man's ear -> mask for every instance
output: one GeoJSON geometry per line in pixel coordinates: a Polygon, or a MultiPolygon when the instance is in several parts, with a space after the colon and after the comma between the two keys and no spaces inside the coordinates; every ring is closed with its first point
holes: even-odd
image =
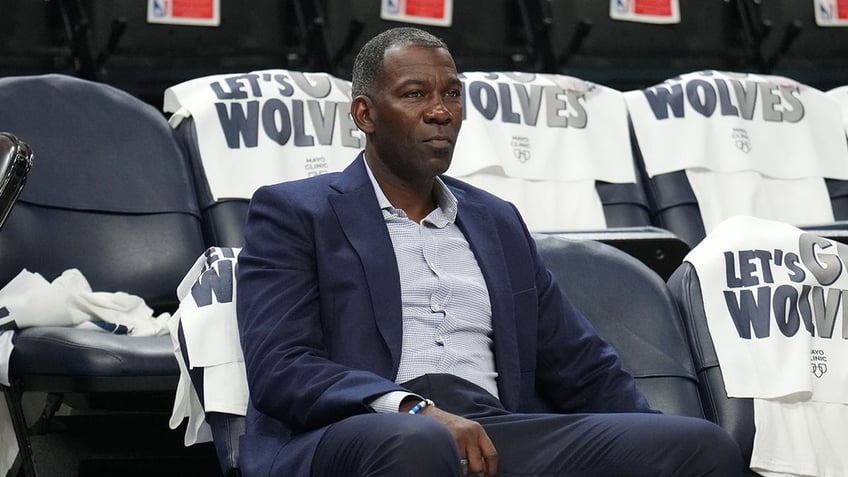
{"type": "Polygon", "coordinates": [[[356,97],[352,100],[350,109],[352,118],[359,129],[368,135],[374,131],[374,125],[371,115],[373,103],[369,97],[362,95],[356,97]]]}

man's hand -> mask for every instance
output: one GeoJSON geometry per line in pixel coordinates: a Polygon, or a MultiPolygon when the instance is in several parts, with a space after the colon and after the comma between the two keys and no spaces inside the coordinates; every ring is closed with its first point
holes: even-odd
{"type": "Polygon", "coordinates": [[[444,411],[434,406],[428,406],[420,413],[433,418],[440,422],[448,428],[456,441],[461,457],[468,462],[464,469],[466,475],[471,474],[482,473],[488,477],[496,475],[498,461],[495,447],[483,428],[479,423],[444,411]]]}
{"type": "MultiPolygon", "coordinates": [[[[497,453],[492,442],[481,425],[474,421],[443,411],[432,405],[427,405],[418,414],[428,416],[435,419],[447,427],[453,436],[457,444],[461,458],[468,462],[462,467],[466,475],[482,473],[488,477],[494,476],[497,470],[497,453]]],[[[402,401],[399,412],[408,412],[417,402],[417,398],[407,398],[402,401]]]]}

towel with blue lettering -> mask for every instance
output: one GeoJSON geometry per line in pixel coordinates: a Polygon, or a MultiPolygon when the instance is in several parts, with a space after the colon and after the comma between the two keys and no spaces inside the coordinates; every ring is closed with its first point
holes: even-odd
{"type": "Polygon", "coordinates": [[[755,437],[751,468],[766,476],[789,475],[848,476],[848,456],[844,451],[848,443],[848,339],[848,322],[844,315],[848,290],[848,246],[804,231],[784,223],[739,215],[723,222],[686,256],[698,274],[709,331],[714,344],[728,397],[754,398],[755,437]]]}

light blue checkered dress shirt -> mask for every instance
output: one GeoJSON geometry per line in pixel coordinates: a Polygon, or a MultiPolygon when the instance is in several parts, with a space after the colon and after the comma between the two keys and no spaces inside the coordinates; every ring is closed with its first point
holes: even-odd
{"type": "MultiPolygon", "coordinates": [[[[492,337],[491,305],[485,281],[475,257],[465,237],[455,222],[458,208],[457,199],[440,179],[436,178],[436,191],[437,207],[419,223],[410,220],[404,211],[393,207],[380,188],[369,169],[369,174],[393,244],[399,269],[402,296],[403,328],[402,354],[396,382],[401,383],[428,373],[447,373],[463,378],[480,386],[497,397],[497,390],[492,337]]],[[[397,411],[397,405],[393,401],[386,411],[397,411]]],[[[379,411],[385,410],[377,403],[371,403],[379,411]]]]}

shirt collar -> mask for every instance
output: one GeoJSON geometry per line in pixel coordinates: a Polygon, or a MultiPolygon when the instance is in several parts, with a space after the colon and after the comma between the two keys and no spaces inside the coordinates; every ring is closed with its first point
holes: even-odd
{"type": "MultiPolygon", "coordinates": [[[[438,226],[443,226],[449,223],[454,223],[456,219],[458,207],[458,201],[454,195],[440,177],[436,176],[434,185],[437,208],[427,217],[438,226]]],[[[384,194],[366,160],[364,161],[367,173],[376,195],[381,210],[387,211],[392,214],[397,214],[401,211],[395,208],[384,194]]]]}

